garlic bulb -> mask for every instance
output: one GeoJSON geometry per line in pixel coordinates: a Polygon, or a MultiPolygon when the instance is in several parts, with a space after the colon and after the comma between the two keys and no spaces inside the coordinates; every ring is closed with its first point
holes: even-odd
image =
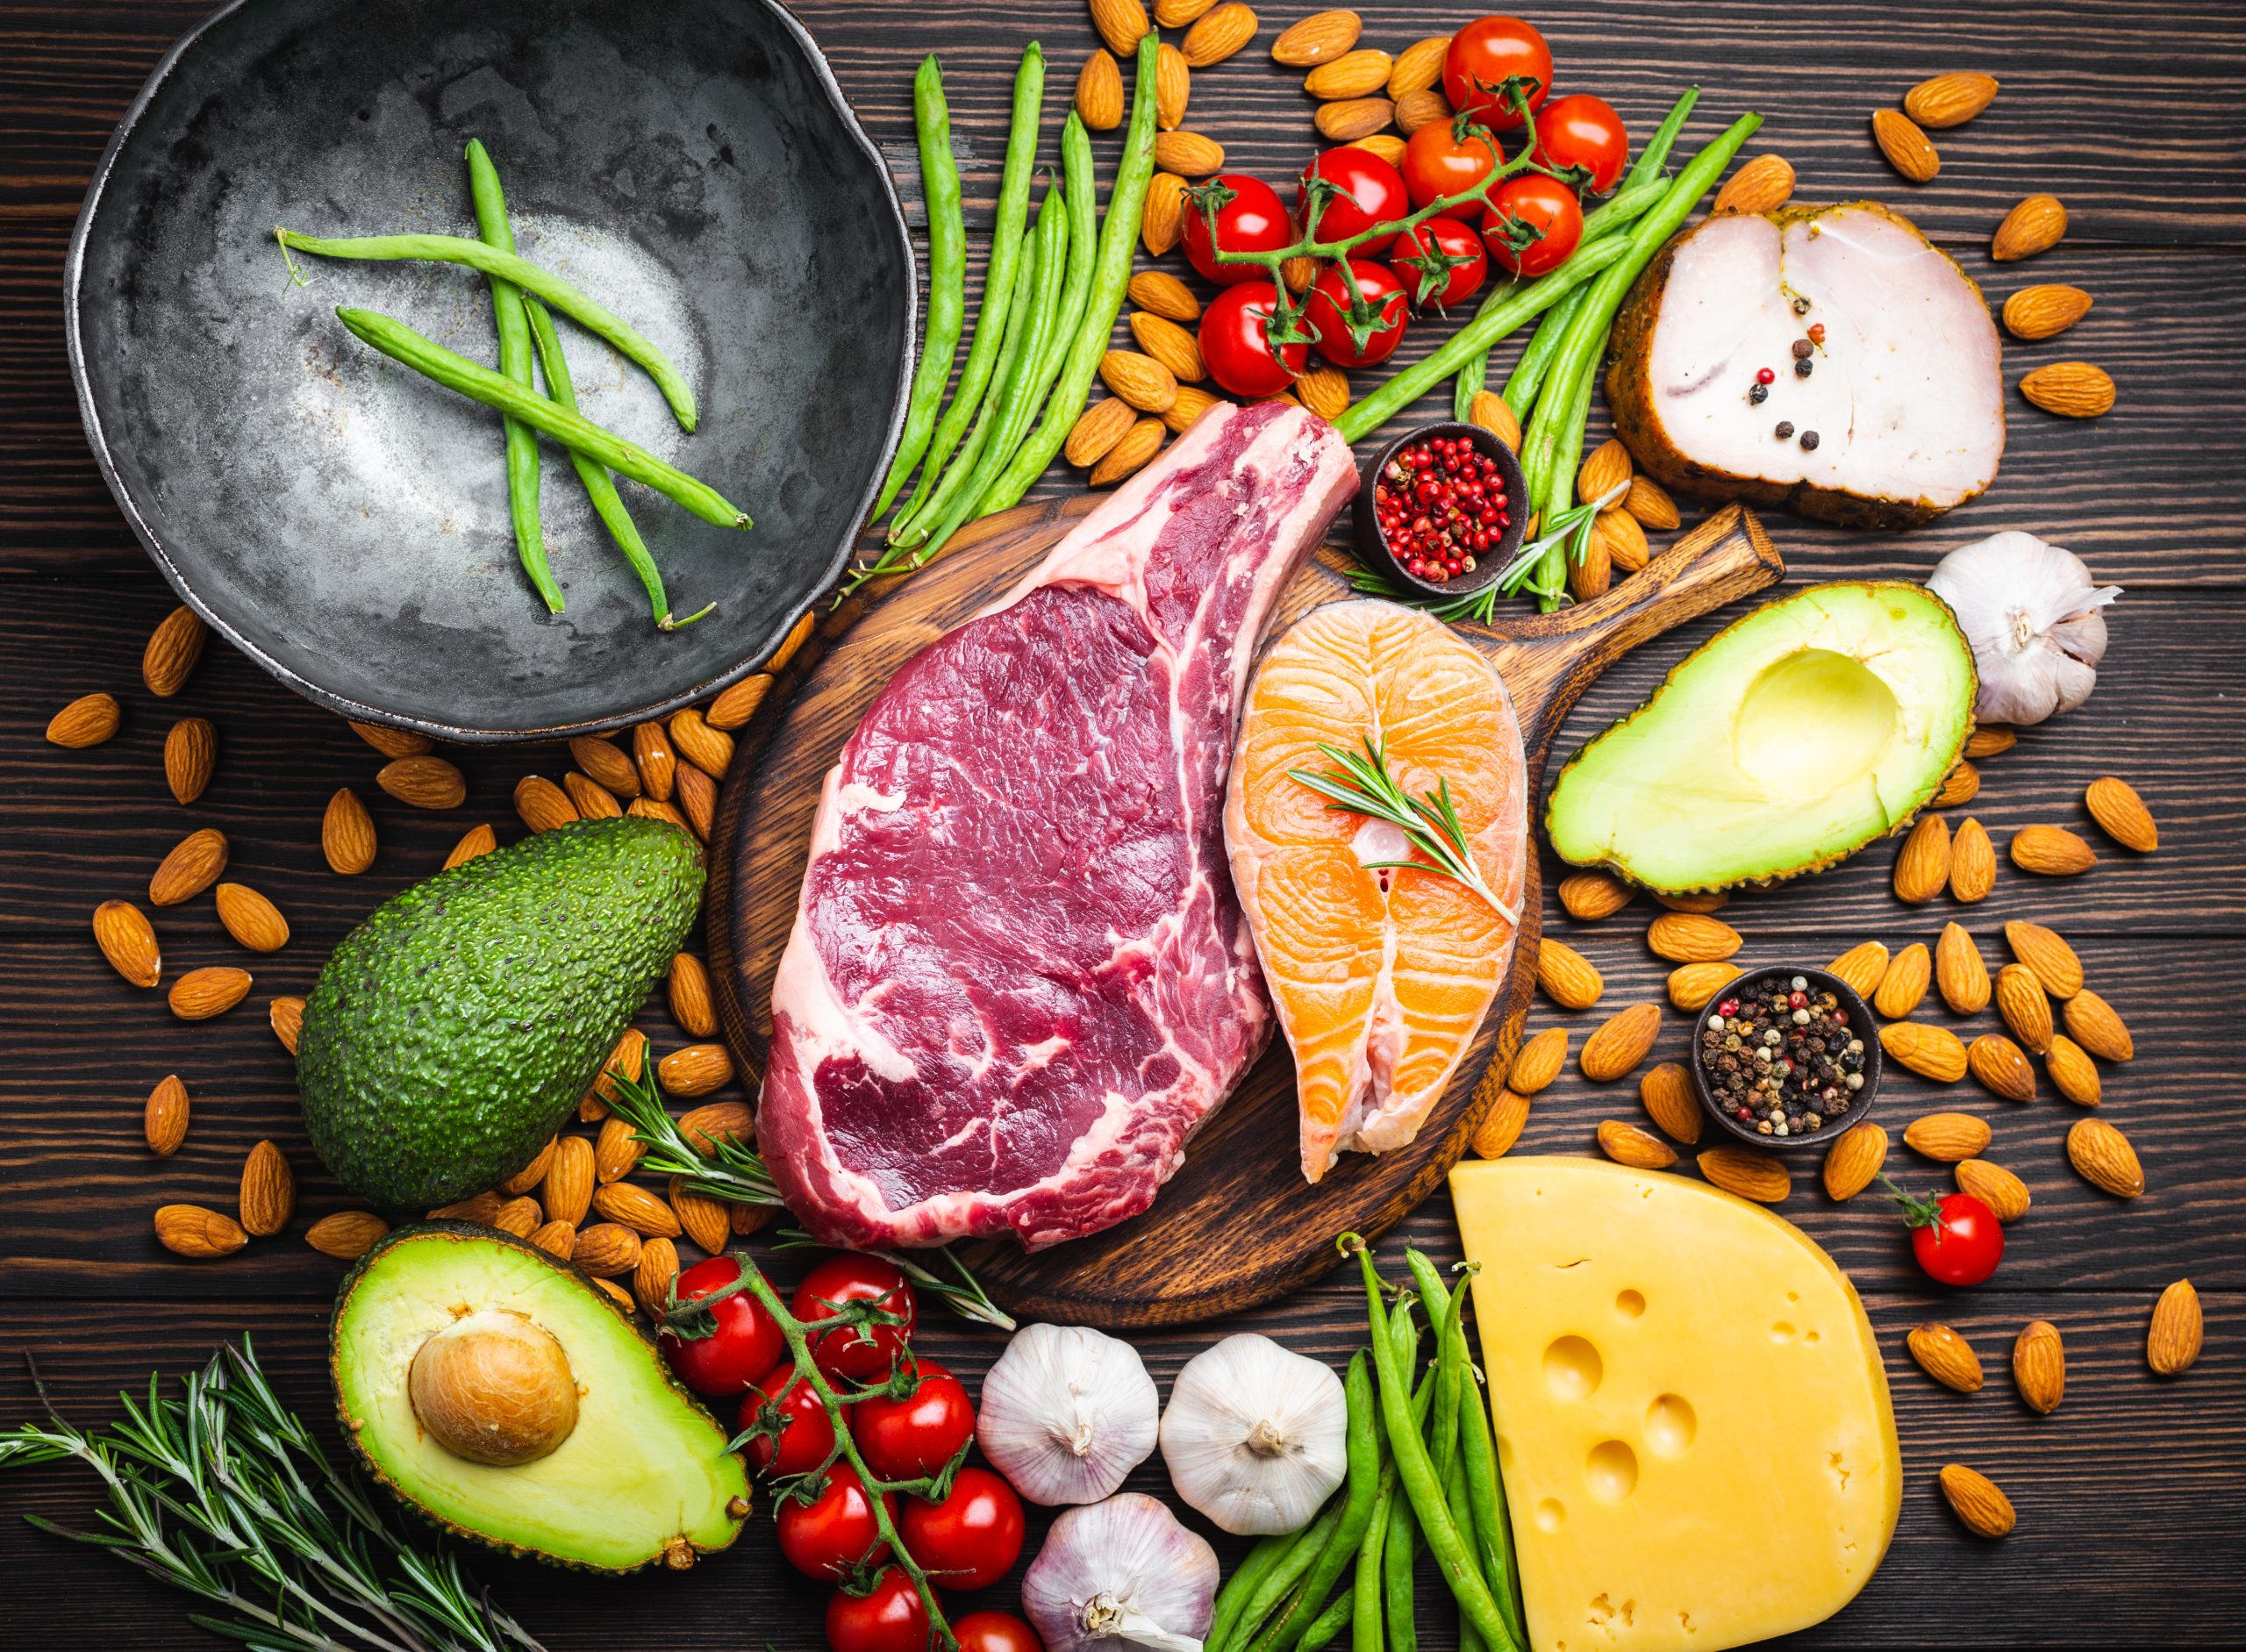
{"type": "Polygon", "coordinates": [[[984,1380],[976,1437],[982,1452],[1024,1498],[1041,1505],[1087,1504],[1111,1496],[1132,1470],[1150,1456],[1157,1438],[1159,1398],[1137,1351],[1127,1343],[1091,1329],[1033,1323],[1019,1331],[984,1380]]]}
{"type": "Polygon", "coordinates": [[[1294,1532],[1307,1523],[1345,1475],[1347,1411],[1342,1384],[1329,1368],[1256,1334],[1228,1337],[1196,1356],[1180,1371],[1162,1422],[1161,1443],[1175,1490],[1184,1501],[1229,1533],[1261,1534],[1294,1532]]]}
{"type": "Polygon", "coordinates": [[[1220,1568],[1213,1548],[1153,1497],[1131,1492],[1060,1515],[1021,1582],[1021,1606],[1049,1652],[1076,1652],[1084,1648],[1136,1645],[1163,1652],[1199,1652],[1212,1621],[1220,1568]]]}
{"type": "Polygon", "coordinates": [[[2101,609],[2121,594],[2120,587],[2096,587],[2081,559],[2024,532],[2007,530],[1952,552],[1937,565],[1926,584],[1950,605],[1973,651],[1980,683],[1975,715],[1982,721],[2028,725],[2076,708],[2090,697],[2108,640],[2101,609]]]}

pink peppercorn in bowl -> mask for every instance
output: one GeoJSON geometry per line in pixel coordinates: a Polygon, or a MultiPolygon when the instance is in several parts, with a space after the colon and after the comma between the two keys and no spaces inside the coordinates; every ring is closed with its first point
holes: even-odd
{"type": "Polygon", "coordinates": [[[1693,1017],[1685,1062],[1695,1093],[1707,1116],[1733,1138],[1748,1144],[1780,1152],[1820,1150],[1870,1113],[1883,1071],[1882,1050],[1871,1007],[1845,982],[1823,969],[1777,964],[1742,970],[1693,1017]],[[1758,1045],[1771,1051],[1767,1061],[1754,1055],[1758,1045]]]}
{"type": "Polygon", "coordinates": [[[1355,536],[1361,560],[1412,592],[1437,597],[1460,597],[1479,591],[1497,579],[1523,542],[1525,485],[1517,457],[1496,435],[1474,424],[1444,421],[1411,432],[1384,447],[1367,464],[1355,504],[1355,536]]]}

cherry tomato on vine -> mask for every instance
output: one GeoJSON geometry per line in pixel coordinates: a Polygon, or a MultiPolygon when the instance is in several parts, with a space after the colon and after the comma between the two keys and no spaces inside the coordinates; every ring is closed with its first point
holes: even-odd
{"type": "Polygon", "coordinates": [[[745,1450],[756,1470],[787,1477],[808,1472],[826,1461],[834,1444],[833,1430],[824,1405],[808,1382],[801,1379],[791,1362],[777,1366],[758,1381],[742,1400],[736,1429],[746,1434],[770,1415],[770,1422],[778,1427],[776,1440],[769,1431],[747,1441],[745,1450]]]}
{"type": "MultiPolygon", "coordinates": [[[[785,1558],[800,1571],[811,1577],[839,1579],[855,1564],[876,1565],[888,1555],[887,1544],[882,1542],[872,1500],[852,1466],[840,1462],[828,1470],[825,1486],[815,1499],[806,1505],[791,1497],[781,1498],[775,1520],[777,1541],[785,1558]]],[[[883,1503],[894,1517],[895,1498],[884,1493],[883,1503]]]]}
{"type": "Polygon", "coordinates": [[[1928,1277],[1949,1286],[1980,1284],[1993,1274],[2002,1256],[2005,1242],[2003,1227],[1987,1205],[1966,1193],[1952,1193],[1931,1200],[1898,1192],[1892,1194],[1903,1211],[1916,1261],[1928,1277]]]}
{"type": "Polygon", "coordinates": [[[1315,347],[1327,360],[1344,368],[1378,363],[1392,354],[1406,334],[1408,307],[1405,283],[1386,266],[1355,258],[1348,261],[1363,307],[1354,308],[1349,287],[1339,262],[1322,272],[1313,287],[1305,309],[1309,324],[1315,332],[1315,347]],[[1361,339],[1350,323],[1355,314],[1369,330],[1361,339]]]}
{"type": "MultiPolygon", "coordinates": [[[[1477,186],[1503,159],[1502,147],[1487,131],[1470,132],[1463,139],[1454,137],[1450,121],[1434,121],[1416,129],[1406,142],[1402,168],[1411,205],[1416,210],[1477,186]]],[[[1471,223],[1487,209],[1480,200],[1470,200],[1446,208],[1440,216],[1471,223]]]]}
{"type": "Polygon", "coordinates": [[[1535,132],[1543,161],[1557,170],[1579,166],[1590,175],[1588,186],[1594,194],[1606,194],[1620,181],[1629,154],[1627,131],[1618,113],[1602,99],[1588,94],[1574,94],[1551,101],[1536,114],[1535,132]]]}
{"type": "Polygon", "coordinates": [[[1541,174],[1526,172],[1508,179],[1499,188],[1492,208],[1483,218],[1482,232],[1491,262],[1514,274],[1531,276],[1542,275],[1565,261],[1577,248],[1583,232],[1583,213],[1575,194],[1557,180],[1541,174]],[[1526,225],[1534,234],[1522,234],[1525,244],[1516,250],[1510,232],[1513,225],[1526,225]]]}
{"type": "Polygon", "coordinates": [[[1045,1652],[1042,1641],[1032,1626],[1012,1613],[994,1610],[979,1610],[951,1621],[951,1627],[959,1646],[959,1652],[1045,1652]]]}
{"type": "MultiPolygon", "coordinates": [[[[1324,205],[1315,229],[1314,240],[1328,243],[1348,239],[1381,223],[1408,217],[1412,203],[1403,178],[1395,168],[1367,150],[1345,147],[1324,151],[1305,169],[1298,192],[1297,216],[1306,219],[1308,206],[1307,180],[1314,175],[1329,182],[1339,190],[1324,205]]],[[[1395,240],[1392,234],[1374,237],[1351,250],[1354,257],[1371,257],[1384,250],[1395,240]]]]}
{"type": "Polygon", "coordinates": [[[1188,195],[1184,212],[1182,238],[1190,263],[1205,279],[1222,286],[1268,276],[1266,267],[1254,263],[1222,263],[1213,255],[1218,248],[1229,253],[1277,251],[1291,245],[1295,238],[1291,218],[1279,193],[1262,180],[1248,175],[1226,173],[1206,181],[1230,191],[1232,197],[1216,209],[1216,238],[1212,247],[1207,213],[1188,195]]]}
{"type": "MultiPolygon", "coordinates": [[[[744,1392],[787,1355],[786,1341],[776,1322],[756,1298],[744,1291],[725,1298],[708,1310],[716,1327],[709,1335],[690,1339],[667,1328],[660,1333],[659,1341],[674,1370],[691,1388],[703,1396],[723,1398],[744,1392]]],[[[733,1257],[714,1257],[685,1270],[676,1280],[676,1295],[682,1305],[698,1300],[740,1279],[740,1264],[733,1257]]]]}
{"type": "Polygon", "coordinates": [[[1001,1579],[1011,1568],[1023,1547],[1026,1524],[1021,1501],[1004,1479],[989,1470],[970,1466],[961,1469],[949,1494],[941,1504],[909,1497],[900,1517],[899,1534],[907,1554],[941,1586],[960,1589],[983,1588],[1001,1579]]]}
{"type": "Polygon", "coordinates": [[[1471,227],[1452,218],[1438,216],[1401,234],[1390,251],[1390,267],[1416,309],[1448,309],[1471,297],[1484,284],[1487,272],[1487,253],[1481,238],[1471,227]]]}
{"type": "Polygon", "coordinates": [[[863,1457],[877,1478],[889,1481],[910,1480],[936,1474],[974,1435],[976,1413],[963,1385],[936,1361],[917,1358],[918,1385],[909,1398],[897,1399],[881,1393],[859,1400],[852,1408],[848,1426],[863,1457]]]}
{"type": "Polygon", "coordinates": [[[885,1569],[863,1597],[839,1590],[828,1601],[824,1628],[831,1652],[928,1652],[931,1627],[927,1613],[910,1577],[900,1568],[885,1569]]]}
{"type": "Polygon", "coordinates": [[[1220,387],[1235,395],[1259,398],[1286,389],[1307,365],[1307,345],[1298,341],[1274,347],[1265,329],[1277,304],[1277,289],[1269,280],[1237,283],[1226,289],[1206,307],[1197,336],[1207,370],[1220,387]]]}
{"type": "Polygon", "coordinates": [[[916,1297],[902,1272],[889,1262],[844,1251],[816,1266],[798,1288],[790,1302],[790,1313],[808,1324],[834,1317],[836,1305],[864,1301],[903,1317],[905,1324],[844,1327],[812,1338],[812,1358],[827,1377],[869,1381],[885,1378],[905,1348],[917,1318],[916,1297]]]}
{"type": "Polygon", "coordinates": [[[1537,83],[1527,97],[1532,112],[1541,107],[1551,88],[1554,64],[1549,43],[1534,27],[1516,17],[1486,16],[1466,25],[1453,35],[1444,58],[1443,82],[1445,93],[1454,110],[1470,111],[1484,124],[1499,131],[1514,129],[1522,125],[1516,108],[1499,90],[1509,77],[1533,78],[1537,83]]]}

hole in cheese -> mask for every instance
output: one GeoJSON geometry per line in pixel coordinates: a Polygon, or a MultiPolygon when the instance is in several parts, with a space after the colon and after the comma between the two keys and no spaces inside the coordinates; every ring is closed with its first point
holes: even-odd
{"type": "Polygon", "coordinates": [[[1627,1442],[1612,1439],[1601,1441],[1592,1448],[1585,1465],[1585,1479],[1592,1494],[1604,1503],[1618,1503],[1629,1497],[1635,1489],[1638,1477],[1637,1455],[1627,1442]]]}
{"type": "Polygon", "coordinates": [[[1549,1498],[1541,1500],[1536,1506],[1534,1516],[1535,1524],[1540,1530],[1549,1533],[1558,1531],[1565,1520],[1565,1509],[1559,1500],[1549,1498]]]}
{"type": "Polygon", "coordinates": [[[1692,1444],[1698,1427],[1698,1418],[1693,1407],[1683,1396],[1663,1392],[1649,1405],[1644,1426],[1645,1439],[1650,1449],[1659,1455],[1671,1457],[1682,1455],[1692,1444]]]}
{"type": "Polygon", "coordinates": [[[1587,1398],[1598,1389],[1603,1376],[1603,1361],[1596,1347],[1584,1337],[1571,1334],[1558,1338],[1548,1347],[1543,1361],[1546,1380],[1554,1397],[1566,1400],[1580,1400],[1587,1398]]]}
{"type": "Polygon", "coordinates": [[[1616,1311],[1626,1319],[1635,1319],[1642,1315],[1646,1307],[1646,1299],[1642,1293],[1634,1289],[1626,1289],[1618,1293],[1615,1301],[1616,1311]]]}

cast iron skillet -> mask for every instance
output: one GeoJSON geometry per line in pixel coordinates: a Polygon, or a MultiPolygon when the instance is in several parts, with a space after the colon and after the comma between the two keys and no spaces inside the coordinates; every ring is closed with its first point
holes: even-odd
{"type": "Polygon", "coordinates": [[[661,713],[725,684],[768,653],[839,569],[896,441],[912,359],[916,278],[904,219],[885,170],[805,31],[773,0],[236,0],[186,38],[155,71],[111,140],[79,218],[66,272],[67,333],[83,421],[97,459],[126,518],[181,597],[275,676],[333,710],[466,741],[540,738],[614,727],[661,713]],[[504,181],[521,252],[561,271],[638,325],[687,371],[702,408],[699,432],[682,433],[643,373],[557,315],[584,411],[717,486],[755,518],[747,533],[715,528],[630,481],[619,484],[682,615],[713,599],[717,611],[683,632],[657,633],[639,584],[594,518],[564,454],[544,445],[544,521],[567,611],[549,618],[516,563],[496,415],[372,353],[333,319],[339,303],[382,310],[487,365],[496,354],[483,278],[464,268],[299,260],[311,284],[292,286],[271,233],[276,224],[313,233],[475,232],[461,153],[470,136],[486,142],[504,181]]]}

